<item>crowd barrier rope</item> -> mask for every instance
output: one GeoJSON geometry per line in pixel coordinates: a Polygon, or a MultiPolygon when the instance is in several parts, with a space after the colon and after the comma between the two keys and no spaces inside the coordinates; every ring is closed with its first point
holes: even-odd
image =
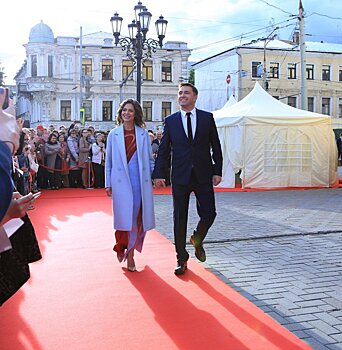
{"type": "Polygon", "coordinates": [[[38,163],[40,168],[41,167],[47,170],[49,170],[55,172],[67,172],[71,170],[82,168],[82,166],[88,163],[88,186],[89,184],[88,188],[92,187],[94,184],[94,178],[95,180],[94,172],[93,168],[92,163],[90,160],[90,158],[87,158],[89,159],[75,166],[62,169],[58,169],[49,167],[40,163],[38,163]],[[92,181],[90,184],[90,173],[92,176],[92,181]]]}

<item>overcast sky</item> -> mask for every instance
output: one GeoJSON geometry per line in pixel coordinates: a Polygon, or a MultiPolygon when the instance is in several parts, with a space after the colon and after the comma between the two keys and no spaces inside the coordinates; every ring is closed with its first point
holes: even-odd
{"type": "MultiPolygon", "coordinates": [[[[160,14],[169,21],[165,41],[171,41],[178,40],[187,42],[189,48],[193,49],[189,61],[196,61],[238,45],[242,42],[246,42],[267,36],[275,26],[279,27],[279,39],[291,39],[297,20],[299,0],[165,0],[143,0],[142,2],[152,14],[152,24],[156,21],[160,14]]],[[[123,19],[122,34],[128,35],[126,28],[135,15],[133,9],[138,0],[113,1],[105,0],[90,1],[86,0],[60,0],[52,2],[44,0],[18,0],[12,3],[8,1],[2,5],[0,48],[0,61],[6,76],[6,84],[12,84],[16,73],[22,65],[25,59],[25,51],[23,44],[27,43],[31,28],[42,20],[51,28],[55,36],[78,36],[82,25],[83,34],[88,34],[100,31],[111,32],[110,18],[116,10],[123,19]]],[[[305,13],[305,24],[306,40],[311,41],[342,42],[342,1],[336,0],[302,0],[305,13]]],[[[154,24],[149,30],[149,37],[156,38],[154,24]]]]}

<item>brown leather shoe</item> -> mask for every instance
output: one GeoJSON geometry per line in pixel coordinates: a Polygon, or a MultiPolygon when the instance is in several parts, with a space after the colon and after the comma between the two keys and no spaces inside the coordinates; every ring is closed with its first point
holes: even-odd
{"type": "Polygon", "coordinates": [[[183,275],[187,269],[187,262],[178,262],[178,266],[175,268],[174,273],[174,274],[178,276],[179,275],[183,275]]]}
{"type": "Polygon", "coordinates": [[[195,250],[195,255],[198,260],[202,262],[205,262],[206,260],[206,254],[204,249],[203,246],[202,242],[196,242],[196,239],[194,235],[193,234],[190,238],[190,243],[194,246],[195,250]]]}

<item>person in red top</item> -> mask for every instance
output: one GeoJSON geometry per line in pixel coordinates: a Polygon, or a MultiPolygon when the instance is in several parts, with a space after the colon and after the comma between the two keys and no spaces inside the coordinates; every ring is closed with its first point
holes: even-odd
{"type": "Polygon", "coordinates": [[[122,102],[119,108],[117,120],[119,127],[110,131],[107,139],[105,169],[105,184],[107,195],[112,198],[116,244],[113,249],[117,254],[119,262],[127,259],[127,269],[132,272],[136,270],[134,258],[134,250],[141,252],[146,231],[155,228],[155,221],[151,175],[154,167],[154,160],[149,135],[144,125],[142,108],[136,100],[129,99],[122,102]]]}

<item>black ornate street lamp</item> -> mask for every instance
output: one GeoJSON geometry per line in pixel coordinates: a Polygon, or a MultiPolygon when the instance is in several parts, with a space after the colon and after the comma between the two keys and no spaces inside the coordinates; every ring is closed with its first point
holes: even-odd
{"type": "Polygon", "coordinates": [[[119,16],[117,12],[110,19],[112,26],[113,35],[115,39],[115,46],[120,45],[123,51],[126,51],[128,58],[134,62],[137,70],[137,87],[136,98],[138,102],[141,102],[141,75],[142,69],[141,65],[143,59],[152,58],[152,53],[156,52],[157,48],[162,47],[168,21],[161,15],[155,24],[158,37],[158,41],[154,39],[146,39],[146,35],[149,29],[150,22],[152,15],[143,4],[139,1],[137,5],[134,7],[135,15],[135,19],[128,25],[129,37],[120,36],[121,27],[123,18],[119,16]]]}

